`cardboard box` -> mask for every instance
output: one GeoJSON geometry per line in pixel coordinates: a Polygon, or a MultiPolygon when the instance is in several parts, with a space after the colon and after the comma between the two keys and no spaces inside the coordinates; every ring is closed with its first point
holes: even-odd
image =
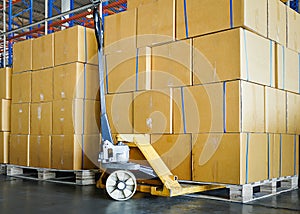
{"type": "Polygon", "coordinates": [[[280,171],[281,172],[280,176],[288,176],[299,175],[299,136],[297,135],[288,135],[282,134],[281,137],[281,155],[282,159],[280,171]]]}
{"type": "Polygon", "coordinates": [[[63,65],[54,67],[54,76],[53,80],[55,84],[53,85],[54,91],[54,100],[71,99],[83,99],[83,98],[92,100],[96,99],[99,100],[99,79],[98,66],[80,63],[71,63],[63,65]]]}
{"type": "Polygon", "coordinates": [[[24,103],[22,104],[12,104],[11,109],[11,133],[14,135],[26,135],[30,134],[30,104],[28,103],[24,103]]]}
{"type": "Polygon", "coordinates": [[[9,146],[10,132],[0,132],[0,163],[6,164],[4,163],[9,163],[9,146]]]}
{"type": "Polygon", "coordinates": [[[297,93],[300,93],[300,88],[299,77],[300,73],[299,70],[300,62],[300,58],[297,52],[296,52],[278,44],[276,44],[276,87],[278,88],[297,93]]]}
{"type": "Polygon", "coordinates": [[[31,82],[32,84],[31,77],[32,72],[22,72],[24,73],[13,74],[12,77],[12,103],[22,103],[31,102],[31,82]]]}
{"type": "Polygon", "coordinates": [[[172,122],[173,108],[173,103],[172,94],[171,90],[152,90],[150,91],[134,92],[134,132],[137,133],[168,134],[173,132],[172,122]]]}
{"type": "Polygon", "coordinates": [[[32,69],[32,39],[28,39],[20,42],[15,43],[13,47],[13,54],[14,52],[13,59],[13,73],[15,73],[27,71],[31,71],[32,69]]]}
{"type": "Polygon", "coordinates": [[[300,95],[288,92],[287,93],[287,133],[290,134],[300,134],[300,112],[299,108],[300,104],[300,95]]]}
{"type": "Polygon", "coordinates": [[[193,56],[194,80],[194,84],[207,83],[229,80],[241,79],[270,86],[275,86],[275,59],[274,61],[275,50],[274,43],[249,31],[240,28],[199,37],[194,39],[194,46],[195,48],[193,56]]]}
{"type": "Polygon", "coordinates": [[[281,166],[280,159],[280,134],[268,134],[268,138],[269,154],[269,177],[270,179],[274,178],[278,178],[281,177],[280,172],[280,164],[281,166]]]}
{"type": "Polygon", "coordinates": [[[49,69],[40,70],[33,72],[32,73],[32,102],[48,102],[53,100],[53,86],[58,84],[56,81],[54,85],[53,82],[53,68],[49,68],[49,69]]]}
{"type": "Polygon", "coordinates": [[[177,0],[176,21],[176,35],[177,39],[189,38],[197,36],[229,29],[232,28],[241,27],[246,28],[259,34],[267,38],[267,0],[240,0],[232,2],[233,1],[219,1],[213,2],[209,0],[185,0],[187,1],[177,0]],[[186,1],[186,11],[184,4],[186,1]]]}
{"type": "Polygon", "coordinates": [[[284,91],[268,87],[265,87],[265,96],[264,94],[265,100],[265,132],[268,133],[286,133],[286,92],[284,91]]]}
{"type": "Polygon", "coordinates": [[[51,135],[52,133],[52,102],[48,102],[46,103],[33,103],[31,104],[30,113],[30,134],[33,135],[51,135]]]}
{"type": "Polygon", "coordinates": [[[133,133],[133,93],[123,93],[119,94],[114,94],[106,95],[106,105],[108,118],[112,133],[119,133],[128,134],[133,133]]]}
{"type": "Polygon", "coordinates": [[[23,166],[29,166],[29,135],[11,135],[10,141],[9,154],[9,163],[11,164],[23,166]]]}
{"type": "Polygon", "coordinates": [[[286,6],[279,0],[268,0],[268,38],[280,44],[285,46],[286,44],[286,35],[287,21],[286,6]]]}
{"type": "Polygon", "coordinates": [[[33,53],[32,62],[32,69],[34,70],[38,70],[47,68],[55,66],[54,65],[54,34],[49,34],[44,36],[37,38],[32,41],[32,55],[33,53]]]}
{"type": "Polygon", "coordinates": [[[65,30],[56,32],[54,35],[54,64],[55,66],[68,63],[75,62],[80,62],[93,64],[97,65],[98,61],[98,49],[97,42],[95,36],[94,29],[82,27],[82,26],[77,25],[73,27],[65,30]]]}
{"type": "Polygon", "coordinates": [[[137,47],[144,47],[168,42],[175,41],[175,23],[176,19],[175,14],[175,0],[159,0],[153,1],[151,3],[140,6],[138,10],[137,35],[137,47]]]}
{"type": "Polygon", "coordinates": [[[0,131],[10,131],[11,129],[11,100],[0,99],[0,131]]]}
{"type": "Polygon", "coordinates": [[[183,41],[179,41],[163,45],[153,47],[152,52],[152,89],[161,89],[171,87],[185,86],[192,85],[192,47],[193,47],[191,39],[183,41]]]}
{"type": "Polygon", "coordinates": [[[299,29],[300,23],[300,14],[288,7],[287,8],[287,47],[297,52],[300,52],[300,27],[299,29]]]}
{"type": "Polygon", "coordinates": [[[127,0],[127,9],[129,10],[133,10],[131,9],[137,8],[143,5],[153,2],[155,0],[127,0]]]}
{"type": "Polygon", "coordinates": [[[92,169],[98,164],[97,158],[100,151],[99,146],[100,140],[98,135],[53,135],[52,138],[51,164],[52,168],[59,169],[69,170],[92,169]],[[84,150],[84,156],[82,154],[84,150]]]}
{"type": "Polygon", "coordinates": [[[8,68],[1,68],[0,71],[0,99],[11,99],[11,92],[12,74],[12,69],[8,68]]]}
{"type": "Polygon", "coordinates": [[[134,10],[129,10],[119,13],[105,17],[104,34],[104,53],[106,54],[118,51],[134,51],[136,47],[136,43],[137,13],[137,9],[132,9],[134,10]]]}
{"type": "Polygon", "coordinates": [[[100,124],[100,105],[99,101],[89,100],[84,101],[80,99],[74,99],[76,100],[71,100],[53,101],[53,115],[52,119],[53,125],[53,135],[60,135],[69,134],[67,135],[76,134],[99,134],[100,124]]]}
{"type": "Polygon", "coordinates": [[[193,181],[225,183],[238,185],[260,181],[268,179],[268,153],[267,134],[252,134],[241,133],[239,134],[205,134],[193,135],[193,146],[192,150],[193,164],[193,181]]]}
{"type": "Polygon", "coordinates": [[[51,168],[51,136],[47,135],[30,135],[30,139],[29,158],[29,166],[31,167],[50,168],[51,168]]]}

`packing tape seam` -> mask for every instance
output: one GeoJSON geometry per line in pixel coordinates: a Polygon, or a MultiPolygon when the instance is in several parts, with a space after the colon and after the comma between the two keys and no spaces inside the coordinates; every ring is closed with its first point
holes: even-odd
{"type": "Polygon", "coordinates": [[[223,123],[224,133],[225,133],[227,132],[226,127],[226,118],[227,120],[226,115],[226,82],[224,82],[223,85],[223,123]]]}
{"type": "Polygon", "coordinates": [[[282,46],[282,52],[283,50],[282,55],[282,67],[283,65],[282,70],[283,68],[282,75],[282,86],[284,90],[285,88],[285,48],[286,47],[282,46]]]}
{"type": "Polygon", "coordinates": [[[230,0],[230,28],[233,28],[233,24],[234,26],[233,21],[233,0],[230,0]]]}
{"type": "Polygon", "coordinates": [[[272,88],[273,82],[273,43],[270,39],[270,85],[272,88]]]}
{"type": "Polygon", "coordinates": [[[298,76],[299,80],[298,81],[299,93],[300,95],[300,52],[298,55],[299,71],[298,76]]]}
{"type": "Polygon", "coordinates": [[[279,177],[281,177],[282,173],[282,134],[280,134],[280,158],[279,173],[279,177]]]}
{"type": "Polygon", "coordinates": [[[268,140],[268,179],[270,179],[270,173],[271,175],[270,170],[271,165],[270,162],[270,135],[269,132],[267,136],[268,140]]]}
{"type": "Polygon", "coordinates": [[[185,110],[184,95],[184,89],[183,87],[179,88],[181,89],[181,102],[182,116],[183,122],[184,134],[186,134],[186,119],[185,110]]]}
{"type": "Polygon", "coordinates": [[[139,60],[139,48],[137,48],[136,51],[136,83],[135,88],[136,86],[136,91],[138,91],[138,85],[139,87],[138,82],[139,77],[138,74],[139,60]]]}
{"type": "Polygon", "coordinates": [[[296,136],[298,135],[294,135],[294,175],[298,174],[297,173],[296,170],[297,172],[296,167],[296,158],[297,160],[296,155],[296,136]]]}
{"type": "Polygon", "coordinates": [[[86,64],[84,64],[84,94],[83,103],[82,120],[82,128],[81,143],[81,147],[82,155],[81,160],[82,158],[81,165],[82,170],[84,166],[84,152],[85,154],[84,147],[84,142],[85,126],[85,111],[86,105],[85,107],[86,93],[86,64]]]}
{"type": "Polygon", "coordinates": [[[245,182],[247,185],[248,181],[248,179],[249,175],[248,177],[249,171],[249,142],[250,144],[249,139],[250,138],[249,133],[247,133],[246,148],[246,174],[245,178],[246,176],[245,180],[246,178],[245,182]]]}
{"type": "Polygon", "coordinates": [[[184,6],[184,14],[185,24],[186,38],[190,37],[189,36],[189,29],[188,22],[187,7],[187,0],[183,0],[184,6]]]}
{"type": "Polygon", "coordinates": [[[246,76],[248,82],[249,80],[249,64],[248,57],[247,44],[246,31],[247,30],[243,29],[244,35],[244,48],[245,52],[246,68],[246,76]]]}
{"type": "Polygon", "coordinates": [[[87,51],[88,53],[87,48],[88,48],[87,45],[87,37],[86,33],[87,35],[86,28],[85,26],[84,29],[84,43],[85,47],[84,45],[85,57],[85,62],[89,61],[87,59],[87,53],[88,55],[87,51]]]}

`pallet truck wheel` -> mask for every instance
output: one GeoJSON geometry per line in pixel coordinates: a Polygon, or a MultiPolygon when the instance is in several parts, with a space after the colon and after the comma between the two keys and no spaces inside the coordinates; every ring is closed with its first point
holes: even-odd
{"type": "Polygon", "coordinates": [[[110,174],[106,181],[106,190],[109,196],[113,199],[119,201],[125,201],[129,199],[135,194],[137,186],[136,178],[135,177],[131,172],[123,170],[118,170],[110,174]]]}

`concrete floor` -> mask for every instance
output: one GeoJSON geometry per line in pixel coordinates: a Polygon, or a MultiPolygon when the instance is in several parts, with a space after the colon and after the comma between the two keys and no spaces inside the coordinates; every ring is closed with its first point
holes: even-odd
{"type": "Polygon", "coordinates": [[[280,213],[300,213],[300,190],[298,190],[253,202],[245,205],[234,203],[204,199],[185,197],[163,198],[159,197],[155,197],[145,194],[138,193],[130,200],[126,202],[117,202],[112,200],[107,197],[103,190],[97,189],[93,186],[84,187],[58,184],[45,182],[39,182],[12,178],[0,175],[0,214],[19,213],[31,213],[58,213],[102,213],[139,214],[162,213],[166,214],[205,213],[263,213],[267,214],[280,213]]]}

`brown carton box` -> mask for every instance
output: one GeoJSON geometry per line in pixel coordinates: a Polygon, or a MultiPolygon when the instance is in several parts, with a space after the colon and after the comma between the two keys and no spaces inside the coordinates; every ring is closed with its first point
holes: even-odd
{"type": "MultiPolygon", "coordinates": [[[[33,72],[32,73],[32,102],[48,102],[53,100],[53,85],[54,87],[53,80],[53,68],[49,68],[49,69],[40,70],[33,72]]],[[[55,85],[57,84],[55,81],[55,85]]]]}
{"type": "Polygon", "coordinates": [[[269,154],[269,174],[270,178],[277,178],[281,177],[280,172],[280,134],[268,134],[268,138],[269,154]]]}
{"type": "Polygon", "coordinates": [[[255,182],[268,179],[268,153],[267,134],[252,134],[241,133],[239,134],[205,134],[193,135],[193,147],[192,151],[193,161],[193,181],[212,182],[234,184],[242,184],[255,182]]]}
{"type": "Polygon", "coordinates": [[[10,132],[0,132],[0,163],[9,163],[9,146],[10,132]]]}
{"type": "Polygon", "coordinates": [[[30,134],[33,135],[51,135],[52,133],[52,102],[47,102],[45,103],[33,103],[31,104],[30,113],[30,134]]]}
{"type": "Polygon", "coordinates": [[[25,166],[29,166],[29,135],[11,135],[10,141],[9,154],[9,163],[11,164],[25,166]]]}
{"type": "Polygon", "coordinates": [[[32,39],[29,39],[27,40],[15,43],[13,47],[13,54],[14,52],[13,61],[13,73],[15,73],[27,71],[31,71],[32,69],[32,39]]]}
{"type": "Polygon", "coordinates": [[[100,105],[99,101],[89,100],[84,101],[80,99],[74,99],[76,100],[71,100],[53,101],[53,135],[60,135],[69,134],[67,135],[76,134],[99,134],[100,120],[100,105]]]}
{"type": "Polygon", "coordinates": [[[163,45],[153,47],[152,52],[152,89],[159,89],[171,87],[185,86],[192,85],[192,40],[190,39],[183,41],[179,41],[163,45]]]}
{"type": "Polygon", "coordinates": [[[286,92],[284,91],[268,87],[265,87],[265,132],[268,133],[286,133],[286,92]]]}
{"type": "Polygon", "coordinates": [[[300,27],[299,29],[300,23],[300,14],[288,7],[287,8],[287,47],[297,52],[300,52],[300,27]]]}
{"type": "Polygon", "coordinates": [[[152,2],[156,0],[127,0],[127,9],[130,10],[136,8],[145,4],[151,3],[152,2]]]}
{"type": "Polygon", "coordinates": [[[53,80],[55,84],[53,85],[54,91],[54,100],[71,99],[83,99],[83,98],[92,100],[96,99],[99,100],[99,81],[98,66],[80,63],[72,63],[63,65],[54,68],[54,76],[53,80]]]}
{"type": "Polygon", "coordinates": [[[279,0],[268,0],[268,38],[282,45],[286,45],[286,27],[287,23],[286,16],[286,6],[279,0]]]}
{"type": "Polygon", "coordinates": [[[137,47],[144,47],[156,44],[164,43],[176,40],[175,39],[175,0],[158,0],[156,1],[152,1],[151,3],[140,6],[138,10],[137,35],[137,47]]]}
{"type": "Polygon", "coordinates": [[[32,69],[34,70],[38,70],[47,68],[55,66],[54,65],[54,34],[50,34],[34,39],[32,42],[32,69]]]}
{"type": "Polygon", "coordinates": [[[0,99],[0,131],[10,131],[11,129],[11,100],[0,99]]]}
{"type": "Polygon", "coordinates": [[[97,43],[93,29],[87,28],[77,25],[62,31],[56,32],[54,35],[54,62],[55,66],[63,64],[74,62],[80,62],[93,64],[97,65],[98,60],[97,51],[98,53],[97,47],[97,43]]]}
{"type": "Polygon", "coordinates": [[[52,138],[51,164],[52,168],[59,169],[70,170],[91,169],[96,167],[94,166],[99,164],[97,160],[99,152],[99,141],[100,143],[99,135],[53,135],[52,138]],[[84,150],[84,156],[81,154],[84,150]]]}
{"type": "Polygon", "coordinates": [[[31,77],[32,72],[22,72],[24,73],[13,74],[12,77],[12,103],[22,103],[31,102],[31,82],[32,84],[31,77]]]}
{"type": "Polygon", "coordinates": [[[105,17],[104,34],[104,47],[105,45],[104,53],[106,54],[118,51],[122,51],[135,50],[136,46],[136,39],[137,17],[137,9],[132,9],[134,10],[130,10],[109,16],[105,17]]]}
{"type": "Polygon", "coordinates": [[[281,172],[280,176],[288,176],[299,175],[299,148],[299,135],[290,135],[282,134],[280,139],[281,149],[281,155],[282,161],[280,165],[280,172],[281,172]]]}
{"type": "Polygon", "coordinates": [[[30,134],[30,104],[28,103],[25,103],[21,104],[12,104],[11,109],[11,133],[14,135],[18,135],[16,134],[22,135],[26,135],[30,134]]]}
{"type": "Polygon", "coordinates": [[[135,92],[134,95],[134,133],[151,133],[160,134],[164,133],[167,134],[173,132],[172,121],[173,107],[173,103],[171,90],[153,90],[149,91],[135,92]]]}
{"type": "Polygon", "coordinates": [[[194,39],[194,53],[193,57],[194,67],[194,84],[216,82],[228,80],[242,79],[270,86],[275,86],[275,59],[274,61],[275,50],[274,43],[249,31],[239,28],[222,32],[199,37],[194,39]]]}
{"type": "Polygon", "coordinates": [[[47,135],[30,135],[29,157],[29,166],[31,167],[50,168],[51,168],[51,136],[47,135]]]}
{"type": "Polygon", "coordinates": [[[287,133],[290,134],[300,134],[300,94],[296,94],[288,92],[287,93],[287,133]]]}
{"type": "Polygon", "coordinates": [[[267,35],[267,0],[254,0],[248,1],[248,0],[226,1],[219,1],[213,2],[209,0],[177,0],[176,21],[176,35],[177,39],[189,38],[210,33],[238,27],[243,27],[255,32],[266,37],[267,35]],[[184,8],[184,4],[186,1],[186,11],[184,8]]]}
{"type": "Polygon", "coordinates": [[[12,73],[12,69],[8,68],[1,68],[0,71],[0,99],[11,99],[11,91],[12,73]]]}

